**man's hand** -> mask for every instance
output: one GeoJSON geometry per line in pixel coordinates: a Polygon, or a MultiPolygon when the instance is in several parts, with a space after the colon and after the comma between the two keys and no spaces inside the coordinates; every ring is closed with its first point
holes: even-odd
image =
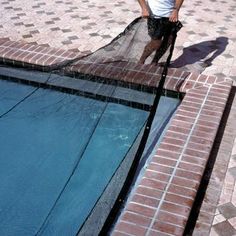
{"type": "Polygon", "coordinates": [[[169,21],[173,22],[177,22],[178,20],[178,10],[177,9],[173,9],[173,10],[169,18],[169,21]]]}
{"type": "Polygon", "coordinates": [[[146,8],[142,8],[142,17],[146,18],[149,17],[149,12],[146,8]]]}

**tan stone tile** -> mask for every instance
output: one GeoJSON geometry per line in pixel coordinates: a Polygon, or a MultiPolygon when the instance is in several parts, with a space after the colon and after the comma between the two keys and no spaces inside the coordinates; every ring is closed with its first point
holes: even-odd
{"type": "Polygon", "coordinates": [[[234,145],[232,151],[232,153],[230,154],[235,155],[236,153],[236,138],[234,141],[234,145]]]}
{"type": "Polygon", "coordinates": [[[234,218],[228,219],[228,220],[232,226],[236,229],[236,217],[232,217],[234,218]]]}
{"type": "Polygon", "coordinates": [[[215,216],[213,221],[213,225],[220,223],[226,220],[226,218],[221,214],[215,216]]]}
{"type": "Polygon", "coordinates": [[[232,198],[231,194],[228,194],[222,193],[220,197],[220,199],[218,205],[221,205],[227,203],[231,201],[231,196],[232,198]]]}
{"type": "Polygon", "coordinates": [[[217,233],[212,226],[210,233],[210,236],[219,236],[219,234],[217,234],[217,233]]]}

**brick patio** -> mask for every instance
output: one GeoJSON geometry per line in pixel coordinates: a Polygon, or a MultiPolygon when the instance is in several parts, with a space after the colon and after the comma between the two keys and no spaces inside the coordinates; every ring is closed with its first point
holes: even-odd
{"type": "MultiPolygon", "coordinates": [[[[194,195],[196,191],[200,176],[207,161],[212,144],[208,138],[216,137],[216,131],[226,103],[230,88],[230,82],[227,78],[235,80],[236,76],[235,46],[236,40],[234,13],[236,6],[234,1],[213,1],[185,2],[181,14],[181,19],[185,27],[181,31],[177,40],[174,59],[182,58],[181,65],[187,64],[189,59],[193,64],[191,74],[178,70],[169,71],[169,77],[166,84],[166,88],[170,87],[186,94],[171,127],[167,134],[172,136],[163,140],[161,150],[170,153],[169,149],[172,148],[171,156],[158,152],[159,160],[171,163],[168,174],[165,164],[156,162],[156,157],[150,164],[153,169],[148,170],[143,180],[137,184],[137,190],[142,191],[143,181],[154,185],[158,188],[166,186],[165,191],[156,190],[153,198],[145,198],[148,191],[135,193],[122,216],[122,223],[115,228],[123,232],[128,229],[130,234],[139,235],[147,232],[162,235],[159,231],[167,230],[170,234],[181,235],[184,230],[183,226],[190,211],[190,206],[193,201],[192,197],[186,199],[180,195],[174,206],[169,203],[172,199],[172,192],[168,191],[172,186],[172,182],[166,182],[167,177],[172,180],[188,178],[190,173],[192,178],[190,192],[194,195]],[[142,206],[148,204],[148,214],[152,213],[154,217],[139,215],[134,212],[139,210],[133,206],[140,202],[142,206]],[[181,206],[182,218],[179,209],[176,217],[175,213],[171,216],[163,211],[163,207],[174,210],[176,206],[181,206]],[[180,86],[179,80],[170,75],[172,72],[181,73],[184,84],[180,86]],[[202,74],[197,74],[200,64],[207,60],[207,66],[202,74]],[[189,157],[189,148],[202,157],[196,159],[189,157]],[[191,132],[204,135],[193,140],[187,138],[191,132]],[[206,116],[212,118],[201,124],[197,123],[195,117],[205,120],[206,116]],[[191,172],[187,163],[181,164],[188,157],[191,164],[191,172]],[[177,141],[177,145],[172,145],[173,135],[177,141]],[[167,219],[170,223],[164,225],[160,222],[167,219]],[[177,163],[181,165],[182,172],[178,171],[177,163]],[[178,155],[172,157],[172,151],[178,155]],[[203,108],[199,103],[203,100],[203,108]],[[158,174],[159,182],[155,181],[158,174]],[[173,228],[173,222],[178,227],[173,228]],[[189,143],[193,146],[188,147],[189,143]],[[167,145],[164,140],[168,141],[167,145]]],[[[25,59],[24,65],[28,66],[36,61],[39,67],[47,70],[51,67],[97,49],[106,44],[119,33],[123,30],[126,25],[139,15],[139,8],[136,1],[111,3],[107,1],[85,2],[66,1],[30,2],[16,0],[14,1],[2,1],[0,5],[5,13],[0,20],[1,53],[4,62],[19,62],[18,58],[25,59]],[[48,57],[34,51],[21,51],[23,46],[36,49],[35,45],[43,54],[50,52],[48,57]],[[18,51],[5,45],[9,43],[20,46],[18,51]],[[50,50],[44,46],[50,46],[50,50]]],[[[195,230],[193,235],[234,235],[236,230],[234,209],[236,204],[235,197],[235,128],[235,99],[233,98],[223,132],[216,155],[216,161],[195,230]]],[[[74,73],[81,72],[75,69],[74,73]]]]}

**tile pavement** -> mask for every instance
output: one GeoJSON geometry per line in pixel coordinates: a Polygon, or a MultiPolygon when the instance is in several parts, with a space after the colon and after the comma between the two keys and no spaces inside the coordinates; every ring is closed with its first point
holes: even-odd
{"type": "MultiPolygon", "coordinates": [[[[232,124],[228,124],[225,130],[225,136],[221,142],[225,142],[225,146],[233,146],[231,153],[226,147],[225,153],[224,153],[227,166],[224,167],[224,165],[222,162],[220,163],[223,169],[227,169],[224,180],[221,184],[221,192],[220,192],[218,204],[215,210],[213,217],[212,227],[210,231],[211,235],[236,235],[236,221],[235,223],[236,215],[236,181],[235,183],[236,178],[235,171],[236,167],[235,156],[235,146],[236,142],[235,135],[236,133],[233,127],[236,126],[232,124]]],[[[235,107],[231,107],[231,115],[233,112],[233,116],[229,116],[229,121],[233,119],[235,120],[235,116],[236,112],[235,107]]],[[[213,171],[213,177],[214,179],[216,174],[213,171]]],[[[210,181],[209,185],[211,188],[212,184],[210,181]]],[[[235,104],[235,97],[234,102],[235,104]]]]}
{"type": "MultiPolygon", "coordinates": [[[[106,44],[114,37],[123,30],[126,25],[139,15],[139,8],[137,2],[133,0],[128,2],[122,1],[115,2],[103,1],[91,1],[87,0],[81,1],[30,1],[22,0],[4,1],[0,2],[1,11],[0,24],[0,38],[8,38],[12,40],[32,43],[35,45],[51,46],[56,48],[73,50],[75,52],[88,52],[93,51],[106,44]]],[[[236,29],[235,15],[236,1],[232,0],[226,1],[214,0],[200,1],[193,2],[186,1],[181,11],[181,19],[185,26],[180,32],[177,41],[173,59],[176,59],[175,63],[180,66],[187,66],[193,70],[199,71],[203,71],[203,74],[214,75],[223,78],[227,77],[236,80],[236,61],[235,57],[236,53],[236,29]]],[[[235,178],[236,158],[235,148],[236,144],[235,139],[235,129],[234,124],[236,115],[235,106],[236,102],[234,99],[219,148],[215,165],[198,220],[196,228],[194,232],[195,235],[234,235],[236,227],[235,208],[236,203],[235,194],[235,178]],[[212,215],[212,222],[210,217],[204,218],[207,207],[209,208],[209,201],[208,197],[213,193],[219,193],[215,200],[217,207],[212,215]],[[221,188],[216,189],[216,186],[221,188]]]]}
{"type": "Polygon", "coordinates": [[[72,49],[75,51],[93,51],[110,42],[117,34],[121,32],[128,23],[138,16],[138,8],[133,1],[127,3],[124,1],[93,1],[85,0],[79,1],[71,0],[52,0],[48,1],[40,0],[31,1],[11,0],[13,1],[2,0],[0,3],[1,12],[0,33],[0,37],[9,37],[12,41],[22,40],[28,42],[36,43],[40,45],[46,45],[57,48],[66,49],[72,49]]]}

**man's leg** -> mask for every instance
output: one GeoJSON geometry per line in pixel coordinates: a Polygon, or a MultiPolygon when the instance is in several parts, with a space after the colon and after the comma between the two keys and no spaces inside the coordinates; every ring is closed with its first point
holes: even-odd
{"type": "Polygon", "coordinates": [[[152,39],[145,47],[141,57],[139,61],[139,63],[144,64],[146,59],[148,58],[146,57],[149,57],[152,53],[160,48],[162,41],[161,39],[152,39]]]}
{"type": "Polygon", "coordinates": [[[162,58],[162,57],[166,52],[168,48],[173,42],[173,35],[170,35],[166,37],[164,36],[162,44],[158,51],[156,51],[155,56],[154,56],[152,61],[151,63],[157,64],[160,58],[162,58]]]}

